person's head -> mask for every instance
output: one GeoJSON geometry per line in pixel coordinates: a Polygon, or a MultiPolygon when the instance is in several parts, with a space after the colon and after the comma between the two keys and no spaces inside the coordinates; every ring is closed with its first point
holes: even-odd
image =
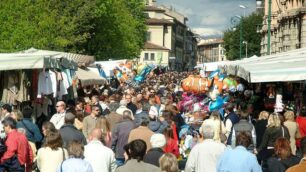
{"type": "Polygon", "coordinates": [[[11,113],[11,117],[18,122],[19,121],[21,121],[24,117],[24,116],[20,110],[16,109],[14,109],[11,113]]]}
{"type": "Polygon", "coordinates": [[[291,152],[290,141],[285,138],[278,138],[275,142],[274,147],[275,155],[279,158],[283,160],[288,158],[292,154],[291,152]]]}
{"type": "Polygon", "coordinates": [[[127,104],[131,102],[132,98],[133,97],[129,94],[128,93],[125,97],[125,99],[127,103],[127,104]]]}
{"type": "Polygon", "coordinates": [[[92,104],[96,104],[99,103],[99,97],[96,95],[94,95],[94,97],[93,95],[91,99],[92,103],[92,104]]]}
{"type": "Polygon", "coordinates": [[[247,120],[249,119],[249,114],[245,111],[240,111],[240,114],[239,115],[240,119],[247,120]]]}
{"type": "Polygon", "coordinates": [[[229,113],[233,112],[234,108],[235,107],[233,103],[228,103],[225,108],[227,112],[228,113],[229,113]]]}
{"type": "Polygon", "coordinates": [[[152,88],[148,91],[150,92],[150,96],[152,96],[153,94],[153,97],[156,93],[156,91],[152,88]]]}
{"type": "Polygon", "coordinates": [[[127,102],[124,98],[124,100],[120,100],[120,106],[125,106],[126,108],[127,104],[127,102]]]}
{"type": "Polygon", "coordinates": [[[131,142],[126,146],[125,145],[125,149],[127,152],[128,157],[129,155],[129,159],[135,159],[139,162],[143,160],[143,158],[146,153],[147,146],[145,142],[146,141],[144,141],[140,139],[137,139],[131,142]]]}
{"type": "Polygon", "coordinates": [[[140,125],[145,127],[148,126],[148,125],[150,121],[148,117],[144,116],[142,118],[141,116],[141,121],[140,125]]]}
{"type": "Polygon", "coordinates": [[[111,102],[108,107],[109,107],[110,112],[116,112],[116,111],[119,107],[119,103],[115,102],[111,102]]]}
{"type": "Polygon", "coordinates": [[[56,132],[57,131],[53,123],[49,122],[50,121],[45,121],[42,125],[42,132],[45,137],[49,132],[56,132]]]}
{"type": "Polygon", "coordinates": [[[251,136],[246,132],[240,132],[236,138],[236,146],[242,146],[246,148],[248,148],[250,146],[251,142],[251,136]]]}
{"type": "Polygon", "coordinates": [[[84,110],[84,106],[85,102],[83,99],[78,99],[76,102],[75,109],[76,111],[80,111],[84,110]]]}
{"type": "Polygon", "coordinates": [[[99,105],[92,105],[91,108],[91,115],[95,116],[99,116],[99,115],[101,112],[100,113],[100,109],[99,105]]]}
{"type": "Polygon", "coordinates": [[[66,105],[64,101],[58,101],[56,104],[56,109],[57,113],[61,113],[65,112],[66,108],[66,105]]]}
{"type": "Polygon", "coordinates": [[[219,119],[220,121],[220,112],[216,110],[217,111],[213,111],[210,116],[210,118],[215,119],[213,120],[218,120],[219,119]]]}
{"type": "Polygon", "coordinates": [[[149,112],[151,105],[148,103],[144,103],[142,106],[142,111],[149,112]]]}
{"type": "Polygon", "coordinates": [[[167,153],[163,154],[159,160],[159,164],[162,171],[167,172],[179,172],[178,163],[177,158],[171,153],[167,153]]]}
{"type": "Polygon", "coordinates": [[[136,100],[137,102],[141,102],[143,98],[143,95],[140,93],[139,92],[136,96],[136,100]]]}
{"type": "Polygon", "coordinates": [[[22,111],[23,118],[31,119],[29,118],[31,118],[33,113],[33,109],[29,106],[27,106],[23,108],[22,111]]]}
{"type": "Polygon", "coordinates": [[[103,133],[101,129],[99,128],[94,128],[90,133],[88,139],[90,140],[88,141],[97,140],[102,141],[103,139],[103,133]]]}
{"type": "Polygon", "coordinates": [[[258,121],[259,120],[267,120],[269,116],[269,113],[266,111],[261,111],[259,115],[258,121]]]}
{"type": "Polygon", "coordinates": [[[155,133],[157,134],[153,134],[150,139],[150,141],[152,148],[163,148],[166,144],[166,139],[164,135],[159,133],[155,133]]]}
{"type": "Polygon", "coordinates": [[[12,111],[12,106],[11,106],[8,104],[4,104],[2,107],[2,111],[4,114],[9,113],[13,112],[12,111]]]}
{"type": "Polygon", "coordinates": [[[11,132],[12,130],[16,129],[17,122],[11,117],[6,117],[2,122],[3,127],[6,134],[11,132]]]}
{"type": "Polygon", "coordinates": [[[277,113],[273,113],[269,115],[268,119],[268,123],[267,127],[280,127],[281,125],[281,121],[279,117],[279,114],[277,113]]]}
{"type": "Polygon", "coordinates": [[[62,147],[63,145],[63,141],[61,136],[59,132],[60,131],[50,131],[52,132],[48,132],[45,138],[45,142],[44,147],[48,147],[52,149],[53,150],[57,150],[57,149],[62,147]]]}
{"type": "Polygon", "coordinates": [[[67,101],[67,109],[75,109],[76,104],[74,100],[70,99],[67,101]]]}
{"type": "Polygon", "coordinates": [[[65,116],[64,120],[65,124],[72,124],[73,126],[75,119],[75,115],[71,113],[66,113],[65,116]]]}
{"type": "Polygon", "coordinates": [[[84,147],[82,143],[78,141],[74,141],[76,140],[72,141],[68,144],[68,153],[70,157],[83,159],[84,157],[84,147]]]}
{"type": "Polygon", "coordinates": [[[107,118],[105,117],[100,117],[97,122],[95,127],[98,128],[100,128],[102,132],[106,132],[104,133],[110,132],[111,128],[110,130],[110,124],[107,118]]]}
{"type": "Polygon", "coordinates": [[[214,135],[214,128],[213,126],[208,124],[204,124],[201,129],[202,133],[204,139],[213,139],[214,135]]]}
{"type": "Polygon", "coordinates": [[[284,114],[285,120],[292,121],[294,121],[295,118],[294,113],[293,111],[286,111],[284,114]]]}
{"type": "Polygon", "coordinates": [[[306,137],[303,137],[301,140],[301,150],[304,157],[306,157],[306,137]]]}
{"type": "Polygon", "coordinates": [[[131,111],[127,110],[123,111],[123,117],[122,115],[123,119],[130,119],[131,120],[132,119],[132,115],[131,111]]]}

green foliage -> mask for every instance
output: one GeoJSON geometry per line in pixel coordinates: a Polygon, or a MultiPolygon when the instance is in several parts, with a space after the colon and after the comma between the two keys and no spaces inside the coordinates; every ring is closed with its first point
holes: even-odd
{"type": "Polygon", "coordinates": [[[144,5],[142,0],[131,0],[127,1],[123,0],[6,0],[5,4],[0,2],[0,52],[13,52],[27,49],[31,47],[42,49],[72,52],[84,53],[92,55],[96,55],[97,59],[120,58],[132,58],[138,55],[143,44],[146,30],[143,12],[144,5]]]}
{"type": "MultiPolygon", "coordinates": [[[[242,41],[247,41],[248,51],[248,57],[250,57],[254,55],[260,56],[260,47],[261,37],[260,33],[256,33],[257,26],[261,24],[262,22],[262,15],[261,15],[254,13],[242,19],[241,18],[242,30],[242,41]]],[[[239,58],[240,54],[240,23],[237,24],[237,25],[232,28],[237,28],[234,30],[231,28],[224,32],[224,46],[227,59],[232,60],[240,59],[239,58]]],[[[246,57],[245,51],[246,45],[242,43],[242,58],[246,57]]]]}

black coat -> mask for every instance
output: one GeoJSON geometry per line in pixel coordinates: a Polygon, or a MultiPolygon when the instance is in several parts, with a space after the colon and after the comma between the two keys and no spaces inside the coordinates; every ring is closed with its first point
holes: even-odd
{"type": "Polygon", "coordinates": [[[273,157],[269,158],[267,162],[268,166],[268,171],[271,172],[284,172],[289,168],[299,163],[300,162],[300,158],[297,157],[292,155],[288,158],[284,160],[280,160],[275,157],[273,157]]]}
{"type": "Polygon", "coordinates": [[[88,144],[87,143],[86,139],[82,132],[79,131],[74,125],[70,124],[66,124],[62,126],[59,131],[63,140],[63,144],[65,148],[67,148],[69,143],[69,142],[74,141],[78,141],[82,143],[84,145],[88,144]]]}
{"type": "Polygon", "coordinates": [[[156,166],[159,167],[159,161],[160,157],[164,154],[164,151],[160,148],[153,148],[149,150],[144,157],[143,161],[145,162],[156,166]]]}

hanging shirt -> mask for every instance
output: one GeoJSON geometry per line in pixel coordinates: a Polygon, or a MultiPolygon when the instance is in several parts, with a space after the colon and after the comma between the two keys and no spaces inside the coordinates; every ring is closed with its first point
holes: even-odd
{"type": "Polygon", "coordinates": [[[61,100],[63,95],[67,95],[68,93],[67,89],[69,88],[68,78],[65,72],[61,72],[62,79],[59,84],[60,84],[59,86],[59,90],[58,94],[59,100],[60,98],[61,100]]]}
{"type": "Polygon", "coordinates": [[[44,95],[48,95],[53,93],[53,96],[56,97],[56,76],[54,72],[50,71],[43,71],[39,73],[38,80],[38,89],[37,98],[41,98],[43,94],[44,95]]]}

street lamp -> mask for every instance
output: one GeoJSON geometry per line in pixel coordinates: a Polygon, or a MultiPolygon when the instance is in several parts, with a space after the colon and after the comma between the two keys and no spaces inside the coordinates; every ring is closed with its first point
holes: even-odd
{"type": "Polygon", "coordinates": [[[243,41],[243,44],[245,44],[245,58],[249,57],[248,56],[248,42],[247,41],[243,41]]]}
{"type": "Polygon", "coordinates": [[[240,5],[238,6],[244,10],[244,18],[246,16],[245,9],[248,7],[244,5],[240,5]]]}
{"type": "Polygon", "coordinates": [[[239,21],[240,31],[239,47],[239,57],[241,60],[242,56],[242,29],[243,29],[241,20],[242,18],[241,16],[237,15],[231,18],[231,22],[233,25],[237,25],[239,21]]]}

